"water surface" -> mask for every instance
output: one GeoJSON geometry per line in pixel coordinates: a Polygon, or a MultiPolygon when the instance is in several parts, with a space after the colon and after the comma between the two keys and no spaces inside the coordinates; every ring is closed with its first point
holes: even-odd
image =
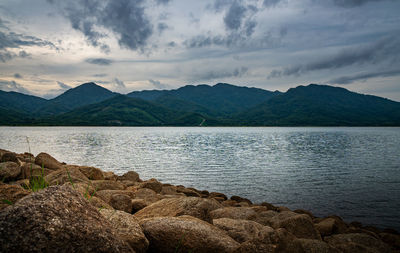
{"type": "Polygon", "coordinates": [[[400,230],[400,220],[398,216],[400,208],[400,128],[247,128],[140,127],[0,127],[0,148],[21,152],[28,152],[27,136],[29,141],[31,152],[36,155],[40,152],[47,152],[61,161],[71,164],[95,166],[121,174],[129,170],[136,170],[143,179],[156,178],[162,182],[222,192],[228,195],[237,195],[249,198],[254,202],[266,201],[278,205],[283,205],[293,209],[300,208],[310,210],[317,216],[336,214],[342,216],[347,221],[357,221],[381,227],[391,227],[400,230]]]}

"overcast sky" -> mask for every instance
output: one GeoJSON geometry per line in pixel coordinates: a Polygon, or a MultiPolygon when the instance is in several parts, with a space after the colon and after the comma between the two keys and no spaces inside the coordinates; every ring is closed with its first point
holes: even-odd
{"type": "Polygon", "coordinates": [[[263,89],[285,91],[289,88],[311,83],[326,84],[344,87],[353,91],[381,96],[400,101],[400,1],[394,0],[196,0],[0,0],[0,89],[17,91],[47,97],[52,97],[80,84],[92,81],[114,91],[125,93],[135,90],[176,88],[189,84],[212,84],[224,82],[242,86],[258,87],[263,89]]]}

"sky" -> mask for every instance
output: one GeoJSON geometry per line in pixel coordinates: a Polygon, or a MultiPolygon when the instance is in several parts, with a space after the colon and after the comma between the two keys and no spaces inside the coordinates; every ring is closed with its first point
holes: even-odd
{"type": "Polygon", "coordinates": [[[297,86],[313,83],[343,87],[355,92],[376,95],[400,102],[400,1],[394,0],[193,0],[0,0],[0,90],[13,91],[51,98],[85,82],[94,82],[108,89],[124,94],[136,90],[161,89],[174,89],[187,85],[227,83],[236,85],[283,91],[297,86]]]}

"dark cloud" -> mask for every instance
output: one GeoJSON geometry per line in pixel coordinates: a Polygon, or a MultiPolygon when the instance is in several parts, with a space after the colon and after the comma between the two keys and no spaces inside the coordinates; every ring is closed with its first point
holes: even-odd
{"type": "Polygon", "coordinates": [[[256,25],[257,25],[257,22],[253,20],[248,20],[245,24],[245,32],[247,37],[249,37],[254,33],[256,25]]]}
{"type": "Polygon", "coordinates": [[[126,90],[126,86],[124,82],[123,81],[118,79],[119,78],[115,78],[113,81],[117,91],[122,92],[126,90]]]}
{"type": "Polygon", "coordinates": [[[159,81],[150,79],[148,81],[155,87],[153,88],[160,89],[167,89],[168,87],[168,85],[163,84],[159,81]]]}
{"type": "Polygon", "coordinates": [[[57,82],[58,86],[63,90],[68,90],[72,88],[72,87],[62,82],[58,81],[57,82]]]}
{"type": "Polygon", "coordinates": [[[6,62],[12,59],[17,56],[15,53],[10,52],[6,50],[0,50],[0,61],[2,62],[6,62]]]}
{"type": "Polygon", "coordinates": [[[264,0],[263,2],[263,6],[269,8],[269,7],[273,7],[277,5],[278,3],[282,1],[283,0],[264,0]]]}
{"type": "Polygon", "coordinates": [[[312,71],[328,69],[335,69],[357,64],[361,65],[364,64],[377,64],[385,61],[389,61],[392,63],[396,63],[400,62],[400,36],[390,36],[365,46],[349,48],[341,51],[336,55],[332,57],[326,57],[318,61],[305,64],[300,64],[284,68],[283,70],[273,70],[267,78],[271,78],[294,75],[297,76],[312,71]]]}
{"type": "Polygon", "coordinates": [[[160,35],[164,30],[165,30],[169,28],[167,24],[165,23],[158,23],[157,29],[158,29],[160,35]]]}
{"type": "Polygon", "coordinates": [[[386,0],[333,0],[333,3],[338,6],[343,7],[349,8],[354,7],[360,6],[365,4],[369,2],[382,2],[386,0]]]}
{"type": "Polygon", "coordinates": [[[248,72],[248,68],[246,67],[239,67],[241,68],[236,68],[232,70],[215,70],[207,71],[203,73],[196,75],[195,73],[196,78],[199,80],[206,80],[219,79],[223,78],[236,77],[236,78],[244,76],[248,72]]]}
{"type": "Polygon", "coordinates": [[[166,45],[169,47],[175,47],[176,45],[177,44],[173,41],[170,42],[166,45]]]}
{"type": "Polygon", "coordinates": [[[31,92],[18,83],[14,81],[0,80],[0,90],[7,91],[13,91],[26,94],[31,94],[31,92]]]}
{"type": "Polygon", "coordinates": [[[104,73],[100,73],[98,74],[94,74],[93,77],[105,77],[108,75],[104,73]]]}
{"type": "Polygon", "coordinates": [[[109,59],[101,58],[89,58],[84,61],[91,64],[106,66],[111,65],[113,61],[109,59]]]}
{"type": "Polygon", "coordinates": [[[246,11],[247,9],[237,1],[234,1],[230,7],[224,18],[224,22],[226,27],[231,30],[237,30],[241,27],[242,23],[242,21],[245,17],[246,11]]]}
{"type": "Polygon", "coordinates": [[[329,84],[350,84],[356,81],[362,80],[366,80],[372,78],[381,77],[385,77],[396,76],[400,75],[400,69],[394,69],[396,70],[381,71],[368,73],[355,75],[351,76],[345,76],[334,79],[327,82],[329,84]]]}
{"type": "Polygon", "coordinates": [[[21,74],[17,73],[15,73],[14,76],[14,78],[21,79],[23,78],[21,74]]]}
{"type": "Polygon", "coordinates": [[[173,0],[156,0],[156,3],[159,4],[167,4],[173,0]]]}
{"type": "MultiPolygon", "coordinates": [[[[120,47],[132,50],[144,50],[148,39],[153,34],[153,28],[148,18],[145,13],[143,5],[144,0],[108,0],[104,1],[98,0],[85,0],[69,1],[53,0],[61,6],[64,14],[70,21],[73,28],[83,33],[90,44],[96,47],[100,47],[101,50],[106,52],[109,51],[109,46],[100,41],[107,36],[101,31],[101,27],[113,33],[117,36],[120,47]]],[[[166,1],[157,1],[165,3],[166,1]]]]}

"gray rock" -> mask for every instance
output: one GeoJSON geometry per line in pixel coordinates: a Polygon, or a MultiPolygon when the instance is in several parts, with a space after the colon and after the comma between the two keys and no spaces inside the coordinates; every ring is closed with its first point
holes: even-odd
{"type": "Polygon", "coordinates": [[[20,200],[14,205],[6,208],[0,214],[0,243],[3,252],[134,252],[123,240],[119,239],[116,231],[108,221],[77,192],[67,185],[62,186],[52,186],[38,192],[32,194],[20,200]]]}

